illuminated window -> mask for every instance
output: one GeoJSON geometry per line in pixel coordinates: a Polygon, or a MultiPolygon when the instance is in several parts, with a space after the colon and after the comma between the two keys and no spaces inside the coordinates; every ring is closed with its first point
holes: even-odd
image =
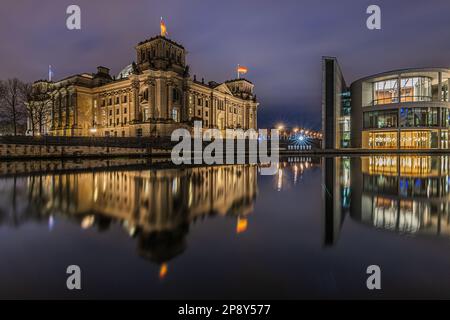
{"type": "Polygon", "coordinates": [[[431,101],[432,94],[431,91],[431,79],[426,77],[412,77],[408,78],[401,78],[401,102],[427,101],[431,101]]]}
{"type": "Polygon", "coordinates": [[[365,129],[378,128],[393,128],[397,127],[397,116],[398,118],[397,110],[385,110],[381,111],[373,111],[364,113],[364,119],[363,124],[365,129]]]}
{"type": "Polygon", "coordinates": [[[428,108],[425,107],[421,108],[400,108],[400,127],[422,127],[439,126],[439,108],[428,108]]]}
{"type": "Polygon", "coordinates": [[[436,130],[432,131],[418,130],[416,131],[402,131],[400,134],[400,147],[406,149],[410,148],[411,149],[419,149],[438,148],[438,134],[436,130]]]}
{"type": "Polygon", "coordinates": [[[384,148],[392,149],[397,148],[397,132],[369,132],[367,136],[368,142],[367,140],[367,144],[368,148],[381,149],[386,149],[384,148]]]}
{"type": "Polygon", "coordinates": [[[179,117],[179,113],[177,108],[174,108],[172,111],[172,118],[175,122],[179,122],[180,121],[179,117]]]}
{"type": "Polygon", "coordinates": [[[398,102],[398,83],[397,79],[391,79],[393,80],[380,81],[373,83],[373,105],[394,103],[398,102]]]}

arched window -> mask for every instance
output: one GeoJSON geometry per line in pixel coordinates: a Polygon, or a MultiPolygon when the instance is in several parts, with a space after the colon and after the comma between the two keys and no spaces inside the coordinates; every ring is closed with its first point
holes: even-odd
{"type": "Polygon", "coordinates": [[[149,99],[149,92],[147,87],[142,93],[142,101],[148,101],[149,99]]]}
{"type": "Polygon", "coordinates": [[[180,93],[178,89],[177,88],[173,88],[172,91],[172,98],[173,102],[179,101],[180,99],[180,93]]]}

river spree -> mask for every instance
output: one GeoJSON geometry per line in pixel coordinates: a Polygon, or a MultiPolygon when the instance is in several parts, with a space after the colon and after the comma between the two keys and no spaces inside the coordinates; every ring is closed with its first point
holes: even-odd
{"type": "Polygon", "coordinates": [[[259,175],[261,167],[257,165],[239,165],[176,167],[164,162],[151,163],[141,159],[89,160],[73,162],[44,161],[40,162],[0,162],[0,298],[149,298],[153,299],[220,298],[450,298],[450,156],[378,156],[322,158],[298,157],[285,158],[279,163],[276,176],[259,175]],[[68,290],[66,269],[70,264],[81,267],[81,290],[68,290]],[[368,265],[378,265],[381,270],[381,290],[367,290],[368,265]]]}

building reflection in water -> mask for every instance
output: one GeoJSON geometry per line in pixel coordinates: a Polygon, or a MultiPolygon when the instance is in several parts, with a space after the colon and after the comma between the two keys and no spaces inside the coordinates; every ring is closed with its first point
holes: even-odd
{"type": "MultiPolygon", "coordinates": [[[[186,249],[186,238],[191,223],[210,215],[233,216],[236,220],[236,233],[243,233],[248,227],[247,217],[253,210],[253,205],[257,192],[257,167],[253,165],[235,165],[227,166],[193,167],[185,168],[129,171],[125,170],[88,172],[51,175],[35,175],[20,179],[16,177],[8,179],[0,179],[0,191],[14,194],[14,206],[9,202],[4,202],[0,217],[4,220],[14,217],[12,224],[19,225],[28,220],[48,220],[49,228],[54,228],[54,218],[64,216],[77,223],[84,229],[95,227],[100,231],[108,229],[113,222],[120,222],[129,234],[137,239],[138,251],[139,255],[160,265],[159,278],[164,278],[169,270],[168,261],[180,254],[186,249]]],[[[6,199],[12,195],[3,195],[6,199]]]]}
{"type": "Polygon", "coordinates": [[[347,214],[353,219],[366,225],[405,234],[445,236],[450,236],[449,196],[450,174],[450,161],[449,156],[436,156],[420,155],[416,156],[390,155],[378,155],[374,156],[339,158],[325,158],[323,162],[324,208],[324,244],[331,245],[337,241],[344,219],[347,214]]]}

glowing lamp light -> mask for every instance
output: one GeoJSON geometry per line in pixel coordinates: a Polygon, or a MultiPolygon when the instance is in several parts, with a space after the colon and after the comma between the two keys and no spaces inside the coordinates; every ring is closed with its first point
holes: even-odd
{"type": "Polygon", "coordinates": [[[96,133],[97,131],[97,129],[95,128],[91,128],[90,131],[92,133],[96,133]]]}
{"type": "Polygon", "coordinates": [[[299,141],[304,141],[305,137],[302,135],[301,134],[298,138],[299,141]]]}

